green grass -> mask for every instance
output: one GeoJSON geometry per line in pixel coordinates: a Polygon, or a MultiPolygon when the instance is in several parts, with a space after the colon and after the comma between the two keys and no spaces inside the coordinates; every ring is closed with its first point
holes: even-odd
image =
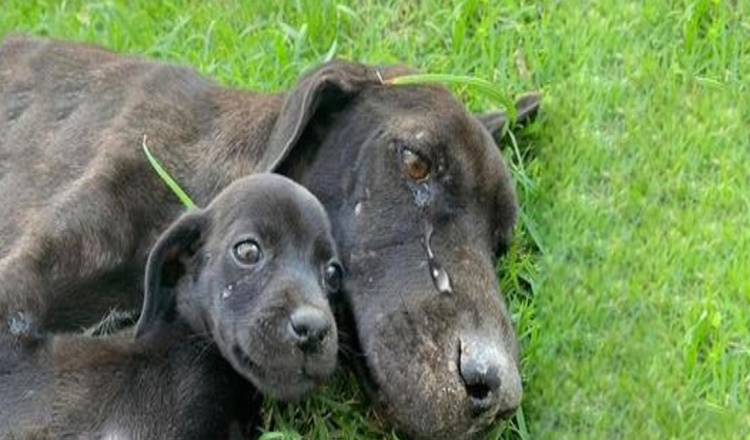
{"type": "MultiPolygon", "coordinates": [[[[378,63],[402,62],[430,73],[477,76],[491,80],[510,94],[540,88],[544,94],[542,116],[516,139],[508,138],[502,147],[512,164],[524,211],[510,257],[497,265],[523,344],[524,407],[510,425],[500,424],[490,432],[490,439],[750,439],[750,4],[749,0],[536,2],[496,0],[475,1],[324,1],[266,2],[132,1],[128,6],[114,2],[0,0],[0,35],[16,31],[98,43],[117,50],[192,65],[227,85],[277,91],[292,83],[303,70],[333,56],[378,63]]],[[[338,375],[324,392],[299,405],[266,405],[264,439],[394,438],[345,374],[338,375]]],[[[480,94],[460,87],[456,90],[473,110],[487,109],[492,103],[480,94]]]]}

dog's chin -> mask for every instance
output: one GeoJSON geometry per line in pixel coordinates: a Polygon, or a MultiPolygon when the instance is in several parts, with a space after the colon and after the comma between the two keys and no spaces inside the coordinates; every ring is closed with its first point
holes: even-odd
{"type": "Polygon", "coordinates": [[[375,327],[362,341],[357,334],[356,342],[350,344],[357,352],[369,355],[354,355],[352,365],[363,389],[397,431],[414,440],[474,439],[479,437],[496,418],[497,408],[489,408],[485,414],[477,416],[468,411],[469,403],[464,383],[455,365],[458,360],[458,347],[437,339],[435,344],[420,343],[416,347],[429,347],[433,349],[415,349],[397,338],[400,333],[391,333],[391,329],[375,327]]]}
{"type": "Polygon", "coordinates": [[[257,382],[256,386],[263,395],[277,401],[288,402],[296,402],[304,398],[312,393],[319,383],[313,379],[300,375],[293,380],[281,381],[277,380],[263,381],[257,382]]]}
{"type": "Polygon", "coordinates": [[[327,380],[334,370],[336,365],[336,350],[332,347],[326,349],[323,353],[312,356],[296,356],[286,359],[282,363],[278,357],[273,358],[273,365],[269,365],[267,360],[256,359],[238,344],[233,344],[228,348],[222,347],[225,356],[234,369],[238,373],[256,387],[263,395],[279,401],[290,402],[295,402],[307,396],[318,386],[327,380]]]}

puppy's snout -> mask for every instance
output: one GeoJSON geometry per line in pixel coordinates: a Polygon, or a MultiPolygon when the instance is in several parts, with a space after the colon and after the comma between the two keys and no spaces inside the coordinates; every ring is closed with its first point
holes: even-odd
{"type": "Polygon", "coordinates": [[[486,341],[478,340],[466,343],[462,339],[459,354],[459,371],[464,384],[471,412],[478,417],[490,411],[496,411],[504,417],[512,415],[520,404],[521,396],[521,389],[520,378],[516,366],[495,346],[486,341]]]}
{"type": "Polygon", "coordinates": [[[290,316],[289,329],[293,339],[298,346],[305,352],[315,352],[320,347],[321,343],[330,332],[333,324],[330,316],[321,310],[310,306],[303,306],[294,311],[290,316]]]}

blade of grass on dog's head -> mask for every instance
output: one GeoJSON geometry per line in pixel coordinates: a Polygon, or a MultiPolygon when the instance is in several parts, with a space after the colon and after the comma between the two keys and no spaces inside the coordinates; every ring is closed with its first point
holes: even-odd
{"type": "Polygon", "coordinates": [[[142,146],[145,154],[149,162],[157,174],[187,208],[193,208],[195,205],[191,199],[165,170],[151,153],[146,144],[146,136],[144,136],[142,146]]]}
{"type": "Polygon", "coordinates": [[[491,82],[477,77],[445,74],[406,74],[408,75],[399,76],[382,81],[389,85],[413,85],[435,83],[446,85],[459,85],[472,87],[503,106],[509,121],[515,121],[516,113],[514,102],[491,82]]]}

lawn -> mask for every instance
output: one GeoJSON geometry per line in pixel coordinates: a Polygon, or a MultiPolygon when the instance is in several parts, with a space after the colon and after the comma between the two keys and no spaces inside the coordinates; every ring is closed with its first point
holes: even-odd
{"type": "MultiPolygon", "coordinates": [[[[543,2],[492,0],[353,1],[235,2],[167,1],[103,2],[0,0],[0,35],[19,32],[97,43],[119,51],[190,65],[227,85],[277,91],[292,83],[303,70],[333,56],[375,63],[405,63],[426,72],[476,75],[493,81],[510,95],[537,88],[545,94],[538,121],[501,145],[513,169],[524,213],[511,254],[497,265],[523,345],[524,404],[510,424],[499,424],[488,434],[491,439],[750,439],[750,4],[749,0],[543,2]]],[[[299,406],[266,405],[263,439],[393,438],[346,374],[342,372],[325,390],[299,406]]],[[[473,110],[487,109],[493,104],[481,95],[460,88],[456,90],[473,110]]]]}

